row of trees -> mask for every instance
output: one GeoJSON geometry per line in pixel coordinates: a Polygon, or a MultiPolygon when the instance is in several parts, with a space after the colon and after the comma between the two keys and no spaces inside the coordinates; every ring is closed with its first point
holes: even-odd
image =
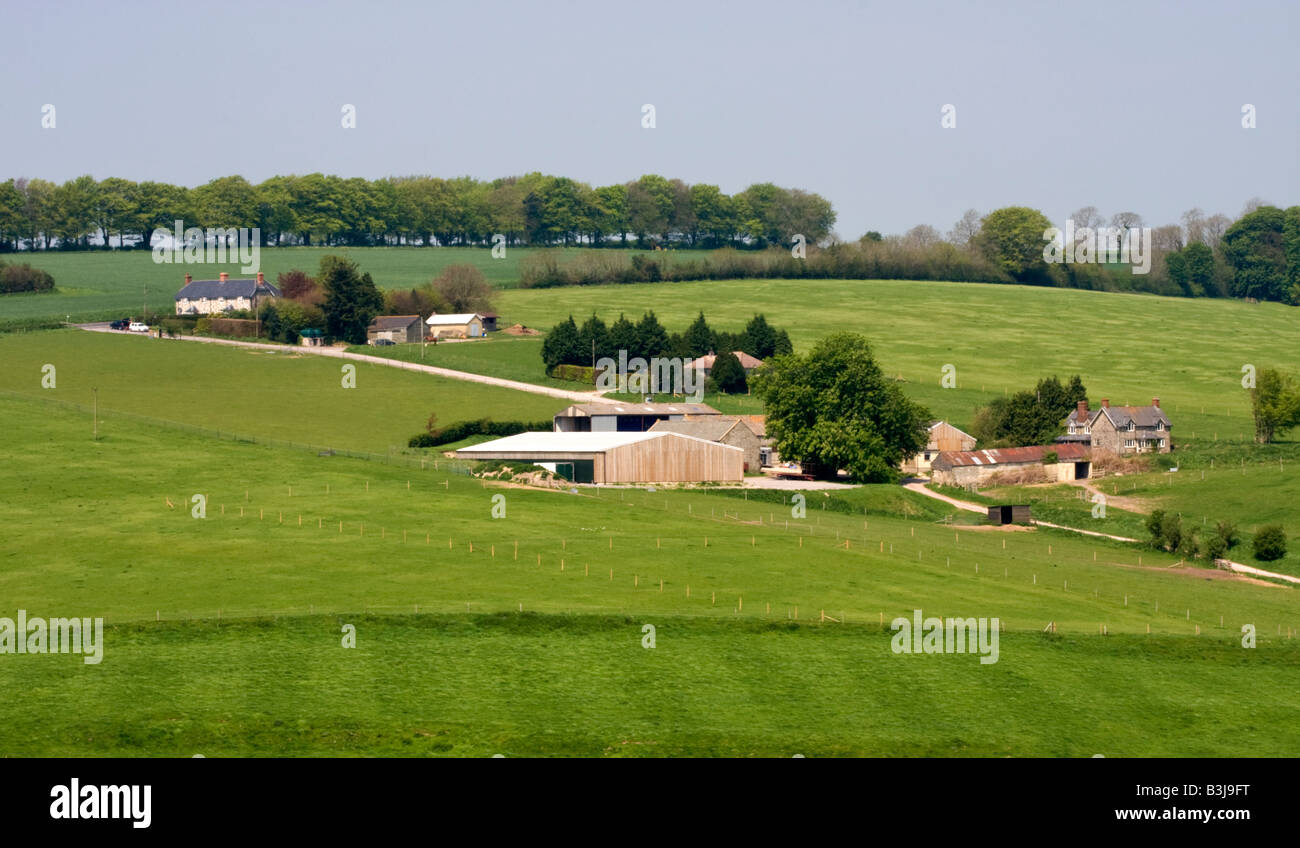
{"type": "Polygon", "coordinates": [[[787,245],[797,233],[813,244],[828,238],[836,218],[832,205],[818,194],[761,183],[729,196],[714,185],[689,183],[652,174],[624,184],[594,187],[569,178],[533,173],[489,181],[413,176],[371,180],[318,174],[276,176],[255,185],[240,176],[221,177],[194,189],[154,181],[138,182],[113,177],[98,181],[88,174],[58,185],[42,179],[12,179],[0,184],[0,250],[89,247],[92,237],[149,246],[155,231],[182,219],[187,227],[260,228],[265,245],[491,245],[494,234],[502,234],[510,244],[545,245],[627,245],[630,238],[643,246],[671,243],[694,247],[787,245]]]}
{"type": "Polygon", "coordinates": [[[720,354],[742,351],[760,359],[790,353],[793,347],[786,330],[773,328],[762,314],[755,315],[740,334],[714,330],[708,324],[702,311],[685,332],[669,334],[651,310],[634,324],[622,314],[611,326],[594,313],[579,327],[572,316],[554,326],[544,337],[541,354],[548,372],[560,365],[593,366],[597,359],[608,357],[617,361],[622,350],[628,358],[679,357],[691,360],[714,351],[720,354]]]}
{"type": "MultiPolygon", "coordinates": [[[[1197,208],[1184,213],[1181,223],[1151,228],[1149,273],[1135,276],[1128,265],[1048,263],[1044,258],[1044,230],[1055,225],[1040,211],[1025,207],[1007,207],[982,216],[970,209],[950,232],[947,243],[981,254],[1016,282],[1093,289],[1128,289],[1175,295],[1250,298],[1300,305],[1300,205],[1283,210],[1253,199],[1236,222],[1221,214],[1207,216],[1197,208]]],[[[1107,222],[1094,207],[1085,207],[1071,214],[1076,230],[1109,226],[1124,230],[1146,226],[1140,215],[1130,212],[1117,213],[1107,222]]],[[[930,249],[944,242],[933,227],[918,226],[899,239],[900,243],[930,249]]]]}

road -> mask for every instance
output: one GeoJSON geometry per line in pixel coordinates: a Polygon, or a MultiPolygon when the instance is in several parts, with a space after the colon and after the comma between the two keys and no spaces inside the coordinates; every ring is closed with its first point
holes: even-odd
{"type": "MultiPolygon", "coordinates": [[[[588,392],[570,391],[501,378],[416,363],[410,363],[383,357],[351,353],[339,348],[294,346],[192,336],[182,336],[165,341],[190,341],[224,345],[275,352],[312,354],[369,363],[439,376],[446,378],[472,382],[568,400],[577,403],[618,403],[594,391],[588,392]]],[[[145,334],[112,330],[107,322],[74,325],[83,330],[123,335],[141,336],[145,334]]]]}

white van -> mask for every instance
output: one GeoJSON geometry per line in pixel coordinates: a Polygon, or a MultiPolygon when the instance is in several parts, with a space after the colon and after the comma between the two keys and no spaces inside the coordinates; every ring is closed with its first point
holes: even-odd
{"type": "Polygon", "coordinates": [[[128,330],[134,332],[149,332],[149,326],[142,322],[134,321],[129,324],[128,330]]]}

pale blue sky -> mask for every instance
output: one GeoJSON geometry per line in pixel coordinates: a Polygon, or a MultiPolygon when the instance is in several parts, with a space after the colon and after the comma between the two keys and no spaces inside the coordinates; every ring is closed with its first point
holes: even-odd
{"type": "Polygon", "coordinates": [[[922,222],[946,232],[965,209],[1022,204],[1040,208],[1056,222],[1082,205],[1139,212],[1152,225],[1174,222],[1189,206],[1236,216],[1252,195],[1283,205],[1298,203],[1297,153],[1300,149],[1300,69],[1294,45],[1300,6],[1286,2],[891,3],[467,3],[409,2],[215,3],[21,3],[3,0],[4,44],[0,54],[0,177],[38,176],[59,181],[84,173],[195,184],[236,172],[255,182],[277,173],[323,172],[371,178],[417,173],[488,178],[539,170],[602,185],[653,172],[737,191],[758,180],[820,192],[839,212],[837,233],[852,240],[868,229],[897,233],[922,222]],[[940,129],[940,107],[957,106],[957,129],[940,129]],[[340,107],[356,104],[357,129],[340,128],[340,107]],[[41,129],[41,106],[57,106],[57,129],[41,129]],[[641,104],[657,106],[657,128],[641,128],[641,104]],[[1258,108],[1257,129],[1240,127],[1245,102],[1258,108]]]}

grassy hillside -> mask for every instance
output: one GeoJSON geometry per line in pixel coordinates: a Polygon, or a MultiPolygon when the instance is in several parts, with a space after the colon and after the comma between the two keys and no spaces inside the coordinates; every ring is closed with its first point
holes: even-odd
{"type": "Polygon", "coordinates": [[[343,362],[288,349],[278,353],[244,350],[233,347],[68,329],[18,334],[0,334],[0,389],[90,406],[97,387],[100,410],[126,412],[260,438],[291,441],[338,448],[381,452],[404,448],[409,437],[423,430],[430,414],[435,412],[441,425],[489,416],[545,421],[566,404],[563,400],[360,362],[348,362],[356,368],[356,388],[343,389],[343,362]],[[56,366],[56,388],[42,389],[42,367],[47,364],[56,366]]]}
{"type": "Polygon", "coordinates": [[[109,627],[103,664],[85,667],[77,657],[47,656],[0,664],[0,686],[29,693],[22,706],[0,707],[0,750],[13,753],[242,754],[358,753],[425,754],[901,753],[906,754],[1276,753],[1300,747],[1287,716],[1299,675],[1294,590],[1165,569],[1171,559],[1055,532],[982,530],[949,525],[945,508],[891,487],[864,487],[840,502],[812,494],[806,519],[792,519],[788,504],[717,493],[614,490],[573,494],[490,486],[466,477],[234,442],[201,441],[176,430],[110,420],[93,443],[85,415],[34,400],[0,399],[8,437],[0,447],[7,482],[1,505],[12,532],[0,544],[0,592],[8,614],[103,615],[109,627]],[[981,666],[974,656],[895,656],[880,623],[920,608],[928,615],[998,616],[1006,625],[998,664],[981,666]],[[1243,622],[1258,626],[1259,648],[1238,647],[1243,622]],[[342,623],[357,625],[357,649],[339,647],[342,623]],[[188,505],[195,493],[207,496],[207,518],[193,518],[188,505]],[[639,645],[646,622],[659,628],[653,652],[639,645]],[[1224,722],[1223,714],[1246,703],[1250,721],[1224,722]],[[490,518],[495,493],[506,496],[506,518],[490,518]],[[1056,638],[1038,631],[1055,620],[1056,638]]]}
{"type": "Polygon", "coordinates": [[[651,308],[667,328],[683,329],[702,309],[715,329],[739,331],[754,313],[763,312],[770,323],[788,330],[797,350],[803,351],[831,331],[848,330],[866,334],[886,372],[905,378],[907,393],[960,426],[968,425],[975,407],[1004,392],[1032,388],[1038,376],[1081,374],[1095,402],[1106,396],[1114,403],[1146,403],[1158,395],[1173,421],[1175,441],[1250,438],[1253,431],[1247,393],[1240,384],[1243,364],[1296,368],[1283,352],[1300,350],[1300,310],[1280,305],[1027,287],[903,281],[748,280],[569,288],[561,290],[518,290],[501,293],[499,311],[510,320],[545,329],[572,313],[579,321],[594,310],[609,322],[623,312],[634,319],[651,308]],[[942,368],[949,363],[956,368],[957,389],[941,389],[942,368]]]}

